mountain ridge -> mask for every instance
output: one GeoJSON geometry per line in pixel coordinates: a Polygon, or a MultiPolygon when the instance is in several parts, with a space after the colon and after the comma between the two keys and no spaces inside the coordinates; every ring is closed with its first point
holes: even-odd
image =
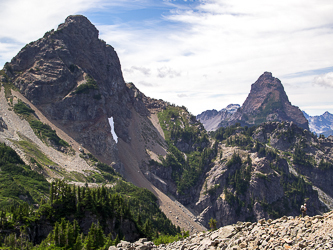
{"type": "Polygon", "coordinates": [[[315,116],[309,116],[304,110],[303,113],[308,120],[309,122],[309,126],[310,130],[318,135],[322,134],[326,137],[333,135],[333,115],[327,111],[325,112],[321,115],[315,116]]]}

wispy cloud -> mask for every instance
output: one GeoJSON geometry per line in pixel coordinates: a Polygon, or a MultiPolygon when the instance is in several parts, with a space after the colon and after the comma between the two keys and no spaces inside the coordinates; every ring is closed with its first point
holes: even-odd
{"type": "Polygon", "coordinates": [[[182,94],[178,94],[176,95],[180,98],[184,98],[189,96],[188,95],[184,93],[180,93],[182,94]]]}
{"type": "Polygon", "coordinates": [[[331,72],[321,75],[315,77],[314,80],[314,84],[322,86],[327,87],[333,88],[333,72],[331,72]]]}
{"type": "Polygon", "coordinates": [[[181,72],[167,67],[157,68],[158,73],[158,77],[163,78],[167,77],[172,78],[176,77],[181,76],[181,72]]]}
{"type": "Polygon", "coordinates": [[[295,78],[307,76],[312,76],[322,74],[333,71],[333,67],[327,67],[325,68],[315,69],[299,72],[297,72],[285,75],[284,78],[295,78]]]}
{"type": "Polygon", "coordinates": [[[155,86],[151,83],[144,81],[139,81],[139,85],[145,86],[148,87],[152,87],[155,86]]]}
{"type": "Polygon", "coordinates": [[[132,68],[126,69],[126,67],[123,71],[127,72],[128,73],[134,73],[134,71],[138,71],[142,73],[143,75],[148,76],[152,73],[149,72],[152,71],[148,68],[135,66],[130,67],[132,68]]]}

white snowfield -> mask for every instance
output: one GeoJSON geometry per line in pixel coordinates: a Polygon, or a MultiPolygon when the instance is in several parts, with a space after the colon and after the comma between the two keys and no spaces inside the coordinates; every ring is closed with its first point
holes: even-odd
{"type": "Polygon", "coordinates": [[[109,117],[111,118],[108,118],[109,123],[111,127],[111,133],[113,137],[113,138],[116,142],[117,144],[118,142],[118,137],[115,132],[114,127],[114,122],[113,117],[109,117]]]}

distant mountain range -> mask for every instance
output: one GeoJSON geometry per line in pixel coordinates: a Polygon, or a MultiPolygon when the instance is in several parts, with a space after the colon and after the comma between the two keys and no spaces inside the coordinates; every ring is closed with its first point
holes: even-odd
{"type": "Polygon", "coordinates": [[[229,104],[227,107],[222,109],[223,110],[218,111],[214,109],[212,110],[208,110],[203,112],[197,116],[197,119],[201,121],[207,131],[214,131],[220,127],[219,124],[220,126],[221,121],[229,119],[233,113],[234,114],[240,107],[240,104],[229,104]]]}
{"type": "Polygon", "coordinates": [[[326,137],[333,135],[333,114],[330,113],[326,111],[325,113],[319,116],[309,116],[304,110],[303,113],[305,117],[309,122],[309,125],[310,131],[315,133],[318,135],[322,134],[326,137]]]}
{"type": "MultiPolygon", "coordinates": [[[[235,113],[241,106],[238,104],[230,104],[226,107],[218,111],[214,109],[205,111],[198,115],[197,114],[197,119],[201,121],[207,131],[214,131],[218,128],[222,121],[227,119],[231,117],[231,115],[235,113]]],[[[333,135],[333,115],[327,111],[323,114],[318,116],[312,116],[308,115],[305,111],[303,111],[304,117],[308,120],[309,126],[310,131],[315,133],[318,135],[322,134],[326,137],[333,135]]]]}

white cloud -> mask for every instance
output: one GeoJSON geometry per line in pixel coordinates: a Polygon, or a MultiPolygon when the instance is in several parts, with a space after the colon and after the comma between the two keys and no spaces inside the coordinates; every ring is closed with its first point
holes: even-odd
{"type": "Polygon", "coordinates": [[[183,98],[188,97],[187,94],[182,93],[177,95],[179,98],[183,98]]]}
{"type": "Polygon", "coordinates": [[[167,77],[172,78],[176,77],[181,76],[181,72],[167,67],[161,67],[163,68],[159,68],[157,69],[158,73],[158,77],[160,78],[164,78],[167,77]]]}
{"type": "Polygon", "coordinates": [[[314,79],[314,84],[326,87],[330,87],[333,88],[333,72],[330,72],[319,76],[316,76],[314,79]]]}
{"type": "Polygon", "coordinates": [[[1,20],[0,24],[1,34],[0,32],[1,39],[4,35],[20,42],[27,43],[42,36],[45,32],[57,27],[56,25],[64,21],[65,17],[94,7],[100,0],[74,0],[70,1],[64,0],[53,0],[49,1],[39,0],[2,0],[0,4],[0,12],[1,20]]]}
{"type": "Polygon", "coordinates": [[[124,69],[123,71],[130,73],[130,74],[135,72],[136,71],[141,72],[143,75],[148,76],[150,75],[150,71],[152,70],[149,69],[144,67],[132,66],[132,67],[128,69],[124,69]]]}
{"type": "Polygon", "coordinates": [[[152,87],[155,86],[151,83],[144,81],[139,81],[139,84],[147,87],[152,87]]]}

